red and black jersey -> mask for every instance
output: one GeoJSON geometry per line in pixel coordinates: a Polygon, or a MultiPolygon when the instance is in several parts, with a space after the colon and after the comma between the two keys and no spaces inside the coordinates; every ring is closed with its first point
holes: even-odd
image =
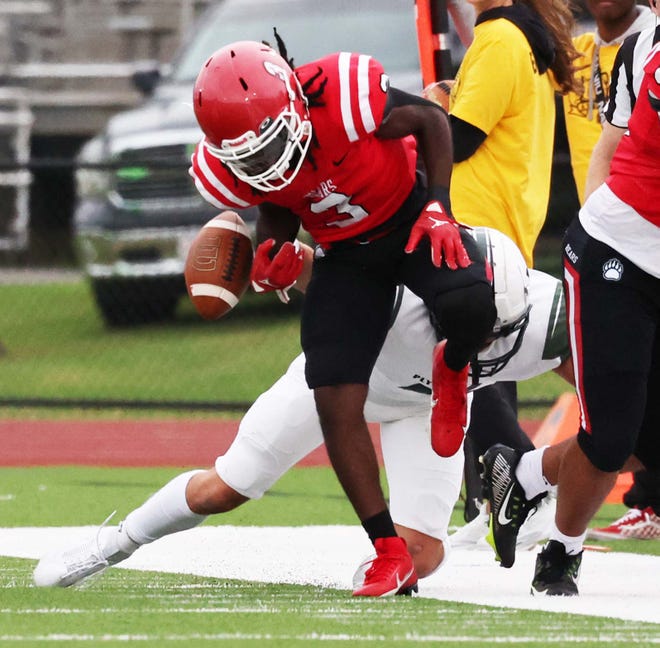
{"type": "Polygon", "coordinates": [[[403,203],[414,185],[417,156],[415,139],[411,137],[400,139],[379,139],[375,134],[383,119],[389,82],[381,64],[370,56],[341,51],[295,69],[307,95],[313,96],[322,87],[322,92],[309,109],[314,141],[298,174],[291,184],[277,191],[257,193],[248,185],[236,179],[200,142],[193,155],[190,172],[200,193],[219,209],[238,209],[267,202],[289,209],[299,217],[304,228],[321,244],[351,238],[374,228],[388,220],[403,203]]]}
{"type": "Polygon", "coordinates": [[[620,141],[610,165],[610,175],[606,181],[608,185],[617,196],[647,220],[660,227],[660,82],[660,44],[656,44],[650,52],[643,66],[644,74],[635,104],[628,122],[628,129],[620,141]]]}

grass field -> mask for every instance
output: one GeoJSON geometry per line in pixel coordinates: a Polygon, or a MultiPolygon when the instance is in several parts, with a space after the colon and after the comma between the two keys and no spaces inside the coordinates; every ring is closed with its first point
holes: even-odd
{"type": "MultiPolygon", "coordinates": [[[[12,315],[5,318],[0,333],[0,407],[5,399],[60,399],[150,401],[189,401],[194,403],[251,402],[283,373],[290,362],[299,352],[299,314],[296,309],[283,306],[272,296],[247,295],[234,312],[217,322],[204,322],[193,312],[191,304],[182,299],[177,319],[168,323],[113,329],[105,329],[96,311],[87,287],[82,281],[70,283],[51,283],[28,285],[0,285],[0,311],[12,315]]],[[[569,388],[557,375],[550,373],[519,384],[520,401],[539,400],[550,402],[569,388]]],[[[542,407],[534,410],[523,409],[522,416],[540,418],[548,409],[542,407]]],[[[28,415],[50,417],[52,410],[34,408],[28,415]]]]}
{"type": "MultiPolygon", "coordinates": [[[[660,643],[660,624],[591,616],[483,606],[423,598],[378,600],[352,600],[347,590],[315,586],[250,582],[189,575],[112,569],[81,588],[58,590],[34,588],[30,582],[35,560],[0,557],[0,645],[42,646],[47,645],[124,645],[129,642],[148,647],[185,642],[190,645],[268,646],[313,645],[415,645],[482,646],[507,643],[522,646],[652,646],[660,643]]],[[[96,525],[116,508],[118,520],[180,470],[173,468],[136,469],[65,467],[3,468],[0,472],[0,518],[4,527],[96,525]]],[[[330,468],[293,468],[262,500],[253,502],[231,513],[210,518],[204,525],[265,526],[299,527],[303,525],[355,524],[353,514],[330,468]]],[[[609,543],[618,550],[660,555],[660,542],[609,543]]],[[[621,506],[606,505],[595,523],[607,522],[623,510],[621,506]]],[[[452,523],[462,524],[460,507],[456,508],[452,523]]],[[[222,562],[223,546],[217,546],[215,560],[222,562]]]]}
{"type": "MultiPolygon", "coordinates": [[[[0,646],[121,645],[161,646],[170,644],[248,646],[420,645],[477,646],[512,644],[523,646],[648,646],[660,644],[660,624],[597,616],[543,611],[479,605],[421,597],[380,601],[351,599],[347,588],[263,581],[270,566],[264,559],[263,578],[235,578],[114,568],[80,588],[56,590],[34,588],[30,580],[36,557],[50,549],[44,545],[30,558],[1,553],[2,532],[34,527],[82,527],[98,525],[116,508],[118,521],[179,471],[175,468],[58,467],[0,468],[0,646]]],[[[0,332],[0,394],[6,398],[50,398],[221,401],[251,401],[283,372],[298,350],[298,314],[270,308],[256,310],[249,302],[218,323],[201,322],[184,302],[174,323],[110,330],[103,327],[83,282],[21,286],[0,284],[0,308],[7,316],[0,332]]],[[[267,527],[299,530],[310,525],[345,525],[358,530],[355,517],[330,468],[292,469],[263,499],[207,521],[201,529],[227,524],[240,528],[258,527],[268,545],[267,527]]],[[[553,399],[567,388],[557,376],[548,375],[520,384],[520,399],[553,399]]],[[[649,569],[657,569],[660,542],[626,542],[606,544],[618,551],[648,554],[649,569]]],[[[53,417],[53,409],[0,409],[0,416],[53,417]]],[[[623,506],[605,505],[594,524],[608,523],[623,511],[623,506]]],[[[213,559],[222,563],[224,553],[241,553],[243,546],[224,547],[220,544],[209,549],[213,559]]],[[[126,417],[126,411],[104,409],[95,415],[111,418],[126,417]]],[[[304,554],[321,562],[320,547],[304,546],[304,554]]],[[[72,418],[91,415],[84,411],[57,411],[57,415],[72,418]]],[[[478,591],[485,583],[461,581],[457,585],[478,591]]],[[[543,410],[522,410],[523,417],[542,416],[543,410]]],[[[455,526],[463,523],[460,506],[451,519],[455,526]]],[[[244,558],[254,562],[262,553],[252,549],[244,558]]],[[[177,557],[171,555],[171,572],[177,572],[177,557]]],[[[154,411],[145,410],[141,416],[154,416],[154,411]]]]}
{"type": "Polygon", "coordinates": [[[0,357],[0,392],[3,397],[27,398],[159,400],[205,402],[226,401],[252,401],[284,372],[289,363],[300,351],[298,339],[298,317],[284,308],[252,308],[250,303],[218,322],[204,322],[193,312],[190,304],[182,300],[180,316],[175,321],[151,325],[111,329],[105,328],[96,312],[87,288],[82,282],[60,284],[0,285],[0,310],[12,316],[4,320],[1,333],[2,353],[0,357]]]}

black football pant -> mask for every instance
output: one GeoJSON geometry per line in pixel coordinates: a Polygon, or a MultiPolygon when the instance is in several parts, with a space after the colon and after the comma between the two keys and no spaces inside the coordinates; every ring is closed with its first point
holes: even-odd
{"type": "Polygon", "coordinates": [[[517,416],[517,388],[515,382],[500,382],[476,390],[473,394],[470,423],[465,442],[465,490],[466,500],[464,514],[467,523],[479,514],[476,502],[482,500],[479,457],[490,447],[497,443],[502,443],[523,452],[534,449],[534,445],[519,424],[517,416]]]}

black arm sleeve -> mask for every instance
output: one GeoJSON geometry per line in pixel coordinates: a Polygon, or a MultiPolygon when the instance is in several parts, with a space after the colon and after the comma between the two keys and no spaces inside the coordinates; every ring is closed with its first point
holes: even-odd
{"type": "Polygon", "coordinates": [[[450,121],[452,132],[454,159],[455,163],[463,161],[467,159],[473,155],[486,138],[486,133],[471,124],[450,114],[450,121]]]}
{"type": "Polygon", "coordinates": [[[412,94],[390,86],[387,93],[386,104],[384,114],[386,117],[393,108],[406,105],[421,105],[434,107],[444,112],[443,108],[437,104],[422,97],[412,94]]]}
{"type": "MultiPolygon", "coordinates": [[[[460,119],[450,115],[454,155],[454,162],[459,162],[471,157],[486,138],[486,134],[476,127],[460,119]]],[[[436,103],[390,86],[384,113],[386,117],[394,107],[406,105],[424,105],[434,107],[444,112],[443,108],[436,103]]]]}

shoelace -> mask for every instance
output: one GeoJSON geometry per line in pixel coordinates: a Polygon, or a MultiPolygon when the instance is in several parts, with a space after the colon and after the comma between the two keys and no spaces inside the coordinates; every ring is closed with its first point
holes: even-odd
{"type": "Polygon", "coordinates": [[[651,533],[653,533],[652,529],[656,526],[660,533],[660,518],[649,508],[642,510],[632,509],[618,521],[613,524],[614,527],[619,527],[622,534],[634,537],[646,537],[651,533]]]}
{"type": "Polygon", "coordinates": [[[116,514],[116,509],[107,517],[97,530],[96,536],[84,544],[64,552],[63,551],[62,558],[68,568],[76,568],[76,570],[84,569],[91,565],[101,562],[107,565],[107,561],[103,556],[100,544],[100,535],[103,529],[116,514]]]}
{"type": "Polygon", "coordinates": [[[627,524],[631,522],[636,521],[642,517],[643,517],[643,512],[638,509],[631,509],[616,522],[612,526],[616,525],[627,524]]]}
{"type": "Polygon", "coordinates": [[[650,511],[648,510],[643,511],[644,514],[648,522],[652,524],[657,526],[660,525],[660,516],[659,516],[651,509],[650,511]]]}

